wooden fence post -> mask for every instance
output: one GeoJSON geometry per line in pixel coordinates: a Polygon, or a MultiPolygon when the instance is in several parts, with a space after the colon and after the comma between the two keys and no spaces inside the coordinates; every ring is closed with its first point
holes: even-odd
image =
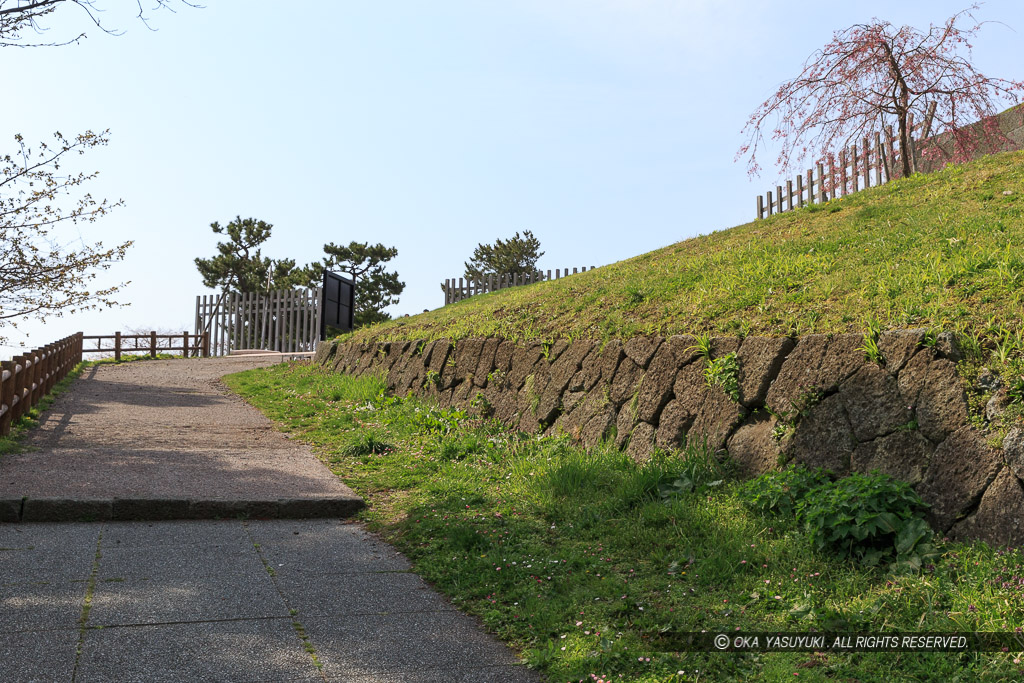
{"type": "Polygon", "coordinates": [[[15,364],[13,382],[13,394],[12,403],[13,407],[12,416],[12,421],[16,421],[24,411],[24,392],[25,378],[27,374],[26,362],[24,355],[19,355],[12,359],[15,364]]]}
{"type": "Polygon", "coordinates": [[[804,204],[804,196],[803,177],[801,174],[797,174],[796,179],[796,190],[797,204],[798,208],[803,208],[804,204]]]}
{"type": "Polygon", "coordinates": [[[121,359],[121,332],[117,331],[115,334],[115,345],[114,349],[115,353],[115,362],[119,362],[121,359]]]}
{"type": "Polygon", "coordinates": [[[150,354],[151,358],[155,359],[157,355],[157,339],[155,331],[151,331],[150,336],[150,354]]]}
{"type": "Polygon", "coordinates": [[[870,145],[869,137],[864,136],[862,141],[864,178],[864,185],[865,189],[871,188],[871,168],[870,145]]]}
{"type": "Polygon", "coordinates": [[[0,418],[0,436],[5,436],[9,434],[11,430],[13,418],[13,403],[15,383],[16,364],[13,360],[0,362],[0,404],[6,408],[0,418]]]}
{"type": "Polygon", "coordinates": [[[876,185],[882,185],[883,183],[882,174],[885,156],[880,133],[876,131],[875,136],[875,159],[876,181],[876,185]]]}
{"type": "Polygon", "coordinates": [[[823,203],[827,201],[827,197],[824,182],[824,172],[823,163],[818,162],[816,166],[817,170],[818,190],[818,203],[823,203]]]}

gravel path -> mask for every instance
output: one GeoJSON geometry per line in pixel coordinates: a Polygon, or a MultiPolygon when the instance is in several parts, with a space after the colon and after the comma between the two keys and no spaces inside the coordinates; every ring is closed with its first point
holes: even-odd
{"type": "Polygon", "coordinates": [[[224,358],[132,362],[92,367],[45,413],[41,425],[25,439],[30,451],[0,457],[0,521],[69,521],[75,519],[162,519],[234,516],[281,517],[345,516],[360,507],[362,501],[301,444],[276,431],[263,415],[227,390],[218,379],[226,374],[277,363],[277,357],[228,357],[224,358]]]}

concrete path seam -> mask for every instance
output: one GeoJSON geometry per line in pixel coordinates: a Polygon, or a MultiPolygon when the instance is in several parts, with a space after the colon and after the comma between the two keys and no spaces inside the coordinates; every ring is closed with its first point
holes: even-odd
{"type": "Polygon", "coordinates": [[[86,593],[83,601],[79,625],[79,635],[77,643],[74,663],[72,671],[72,683],[76,680],[84,644],[88,621],[102,554],[102,529],[97,538],[96,550],[86,588],[86,593]]]}
{"type": "Polygon", "coordinates": [[[291,603],[280,588],[278,584],[275,571],[261,551],[261,546],[253,536],[247,523],[243,521],[242,525],[253,546],[256,553],[270,577],[272,584],[291,615],[292,626],[304,649],[310,656],[314,665],[322,678],[326,683],[327,679],[322,662],[317,656],[315,648],[309,638],[305,626],[298,620],[299,610],[292,607],[291,603]]]}

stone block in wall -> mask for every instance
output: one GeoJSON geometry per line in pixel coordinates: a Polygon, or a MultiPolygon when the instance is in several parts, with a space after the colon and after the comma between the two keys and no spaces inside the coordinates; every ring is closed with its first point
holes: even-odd
{"type": "Polygon", "coordinates": [[[512,362],[512,358],[518,346],[514,342],[507,340],[502,340],[495,352],[494,365],[493,371],[507,375],[511,370],[512,362]]]}
{"type": "Polygon", "coordinates": [[[748,411],[724,392],[721,387],[708,387],[704,394],[704,399],[695,417],[687,436],[688,443],[695,444],[706,443],[708,447],[717,450],[724,448],[728,437],[745,418],[748,411]]]}
{"type": "Polygon", "coordinates": [[[355,344],[350,343],[340,346],[334,357],[333,361],[326,366],[334,372],[341,373],[346,373],[350,371],[352,364],[351,358],[354,354],[353,348],[355,344]]]}
{"type": "Polygon", "coordinates": [[[623,406],[618,412],[615,426],[616,426],[615,446],[621,450],[627,443],[638,421],[635,415],[629,406],[623,406]]]}
{"type": "Polygon", "coordinates": [[[677,404],[676,409],[680,414],[687,415],[691,423],[698,413],[703,405],[709,388],[704,376],[705,363],[699,360],[683,367],[678,371],[673,386],[674,399],[677,404]]]}
{"type": "Polygon", "coordinates": [[[333,359],[338,347],[338,342],[334,341],[322,341],[317,344],[313,360],[313,365],[325,366],[333,359]]]}
{"type": "Polygon", "coordinates": [[[679,400],[672,400],[663,409],[660,416],[655,441],[658,446],[666,450],[672,450],[680,447],[685,441],[686,435],[693,423],[697,412],[687,410],[679,400]]]}
{"type": "Polygon", "coordinates": [[[564,339],[557,339],[550,347],[547,352],[546,359],[547,357],[548,362],[552,364],[561,357],[562,354],[573,345],[564,339]]]}
{"type": "Polygon", "coordinates": [[[648,460],[653,449],[656,431],[654,426],[645,422],[640,422],[634,428],[630,436],[626,452],[635,462],[642,462],[648,460]]]}
{"type": "Polygon", "coordinates": [[[563,395],[566,391],[571,379],[578,370],[583,359],[590,351],[592,344],[587,341],[578,341],[572,347],[567,349],[544,371],[547,376],[547,380],[542,390],[539,404],[536,413],[541,422],[550,425],[563,409],[563,395]]]}
{"type": "Polygon", "coordinates": [[[1024,478],[1024,428],[1017,427],[1010,429],[1004,438],[1002,445],[1003,458],[1005,462],[1018,478],[1024,478]]]}
{"type": "Polygon", "coordinates": [[[604,347],[602,351],[601,362],[601,380],[610,386],[620,363],[626,357],[622,347],[621,341],[614,339],[608,342],[604,347]]]}
{"type": "Polygon", "coordinates": [[[988,422],[993,423],[998,425],[1002,422],[1001,418],[1007,409],[1012,403],[1012,399],[1006,387],[1000,387],[988,400],[985,407],[985,418],[988,422]]]}
{"type": "Polygon", "coordinates": [[[963,359],[963,354],[956,336],[953,332],[946,331],[938,334],[936,338],[935,351],[941,357],[949,360],[954,363],[956,363],[963,359]]]}
{"type": "Polygon", "coordinates": [[[581,361],[580,368],[573,376],[570,380],[568,387],[569,391],[589,391],[593,389],[601,379],[601,366],[602,350],[595,345],[584,359],[581,361]]]}
{"type": "Polygon", "coordinates": [[[363,343],[359,344],[355,345],[354,344],[350,355],[346,356],[346,362],[344,366],[344,371],[354,374],[362,374],[365,370],[370,360],[372,360],[373,350],[370,345],[363,343]]]}
{"type": "Polygon", "coordinates": [[[517,412],[518,394],[510,390],[505,390],[497,393],[494,398],[489,398],[492,404],[494,411],[494,417],[498,420],[506,424],[511,424],[517,412]]]}
{"type": "Polygon", "coordinates": [[[650,337],[638,336],[630,339],[626,342],[623,348],[625,355],[641,368],[645,370],[663,340],[657,337],[650,337]]]}
{"type": "MultiPolygon", "coordinates": [[[[582,363],[590,354],[593,348],[593,343],[585,340],[579,340],[567,349],[550,365],[549,382],[545,390],[560,394],[568,388],[573,378],[581,369],[582,363]]],[[[577,391],[583,390],[581,386],[577,391]]]]}
{"type": "Polygon", "coordinates": [[[461,409],[468,409],[472,401],[478,393],[478,389],[471,381],[463,380],[456,385],[453,390],[452,405],[461,409]]]}
{"type": "Polygon", "coordinates": [[[851,471],[866,473],[876,470],[912,485],[918,485],[922,480],[934,448],[932,444],[916,430],[902,430],[856,446],[851,459],[851,471]]]}
{"type": "Polygon", "coordinates": [[[737,359],[739,363],[739,383],[740,403],[749,409],[763,406],[769,387],[779,372],[786,357],[795,346],[795,342],[789,338],[747,337],[741,344],[737,353],[737,359]]]}
{"type": "Polygon", "coordinates": [[[792,410],[794,404],[799,404],[803,395],[810,389],[816,386],[820,366],[828,347],[828,337],[824,335],[809,335],[799,339],[795,346],[785,359],[776,378],[772,383],[766,395],[765,403],[777,413],[784,413],[792,410]]]}
{"type": "Polygon", "coordinates": [[[425,355],[427,343],[423,342],[415,342],[408,352],[408,359],[403,368],[397,382],[396,393],[403,395],[411,390],[417,393],[422,387],[426,374],[425,355]]]}
{"type": "Polygon", "coordinates": [[[976,511],[950,529],[949,535],[954,541],[981,540],[995,546],[1007,545],[1017,547],[1024,545],[1024,491],[1019,480],[1009,468],[1003,468],[983,495],[976,511]]]}
{"type": "Polygon", "coordinates": [[[909,330],[894,330],[881,333],[878,339],[878,347],[885,360],[885,369],[891,373],[898,373],[922,346],[925,338],[925,329],[911,329],[909,330]]]}
{"type": "Polygon", "coordinates": [[[945,359],[933,362],[917,401],[917,416],[922,433],[936,444],[968,422],[968,405],[963,383],[953,362],[945,359]]]}
{"type": "Polygon", "coordinates": [[[760,413],[738,428],[727,441],[726,448],[731,458],[736,464],[742,477],[754,477],[778,469],[781,452],[778,440],[773,436],[773,431],[778,423],[777,418],[766,413],[760,413]]]}
{"type": "Polygon", "coordinates": [[[483,341],[480,354],[474,374],[474,384],[478,387],[482,387],[486,386],[489,375],[494,371],[496,353],[501,342],[499,338],[488,338],[483,341]]]}
{"type": "Polygon", "coordinates": [[[811,468],[821,467],[841,476],[848,473],[856,442],[852,429],[838,394],[832,394],[811,408],[808,415],[798,420],[792,435],[783,446],[785,453],[794,461],[811,468]]]}
{"type": "Polygon", "coordinates": [[[447,339],[437,339],[430,345],[427,366],[428,370],[440,376],[447,365],[451,350],[451,342],[447,339]]]}
{"type": "Polygon", "coordinates": [[[512,388],[518,391],[522,388],[527,377],[533,375],[537,364],[544,361],[541,343],[532,343],[526,347],[518,347],[513,351],[511,369],[508,376],[512,388]]]}
{"type": "Polygon", "coordinates": [[[639,420],[656,425],[662,410],[673,397],[673,389],[677,373],[680,367],[673,349],[671,345],[666,343],[660,346],[652,358],[641,382],[638,398],[636,412],[639,420]]]}
{"type": "Polygon", "coordinates": [[[581,432],[581,438],[584,445],[589,448],[593,448],[608,436],[611,429],[615,424],[617,415],[614,407],[610,404],[606,404],[597,409],[584,426],[581,432]]]}
{"type": "Polygon", "coordinates": [[[738,352],[741,345],[741,339],[734,337],[715,337],[711,339],[710,351],[712,358],[718,358],[725,355],[738,352]]]}
{"type": "Polygon", "coordinates": [[[477,371],[477,367],[484,344],[484,339],[475,338],[461,340],[456,344],[455,355],[455,370],[460,380],[468,377],[472,378],[477,371]]]}
{"type": "Polygon", "coordinates": [[[611,384],[609,397],[612,403],[618,407],[632,400],[639,386],[643,371],[633,360],[627,357],[622,359],[618,366],[611,384]]]}
{"type": "Polygon", "coordinates": [[[384,361],[383,368],[388,374],[397,365],[407,359],[407,355],[410,348],[415,343],[410,341],[403,342],[392,342],[386,356],[383,360],[384,361]]]}
{"type": "Polygon", "coordinates": [[[911,357],[902,369],[897,373],[898,387],[905,403],[916,407],[920,395],[935,362],[939,360],[931,349],[925,348],[911,357]]]}
{"type": "Polygon", "coordinates": [[[850,422],[854,435],[858,441],[865,442],[893,432],[900,427],[908,424],[912,418],[912,414],[902,399],[895,377],[873,363],[865,363],[855,374],[842,384],[838,393],[850,422]]]}
{"type": "Polygon", "coordinates": [[[562,409],[564,414],[570,414],[585,397],[586,397],[587,393],[583,391],[565,391],[562,396],[562,409]]]}
{"type": "Polygon", "coordinates": [[[439,407],[443,409],[447,409],[452,407],[455,388],[448,388],[437,393],[436,401],[439,407]]]}
{"type": "Polygon", "coordinates": [[[672,335],[665,342],[671,347],[680,366],[686,365],[695,361],[699,356],[696,346],[697,339],[690,335],[672,335]]]}
{"type": "Polygon", "coordinates": [[[1000,455],[985,443],[985,437],[970,427],[966,426],[953,433],[938,446],[932,456],[923,480],[916,490],[924,501],[932,506],[928,512],[929,523],[943,533],[979,501],[987,486],[993,481],[1002,465],[1000,455]]]}
{"type": "Polygon", "coordinates": [[[834,390],[860,369],[867,362],[866,355],[862,348],[864,344],[864,334],[837,334],[829,337],[826,350],[820,364],[814,384],[827,392],[834,390]]]}

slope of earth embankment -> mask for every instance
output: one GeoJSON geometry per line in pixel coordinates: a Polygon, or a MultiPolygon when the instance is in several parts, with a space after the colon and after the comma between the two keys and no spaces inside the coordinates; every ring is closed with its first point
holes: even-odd
{"type": "Polygon", "coordinates": [[[675,243],[655,251],[563,279],[477,296],[430,312],[357,331],[345,341],[489,337],[495,336],[518,341],[586,338],[598,341],[644,335],[701,334],[740,336],[801,336],[814,333],[861,332],[868,328],[927,328],[951,330],[978,340],[999,339],[1019,331],[1024,275],[1024,152],[1008,152],[928,174],[913,176],[831,201],[675,243]]]}

